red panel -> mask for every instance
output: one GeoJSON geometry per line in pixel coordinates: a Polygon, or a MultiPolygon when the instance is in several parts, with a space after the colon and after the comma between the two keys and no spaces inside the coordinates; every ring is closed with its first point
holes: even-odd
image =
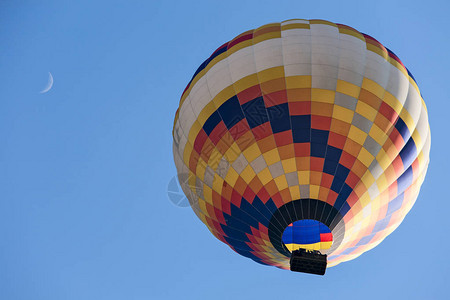
{"type": "Polygon", "coordinates": [[[332,233],[320,233],[320,241],[323,242],[328,242],[333,241],[333,238],[332,233]]]}
{"type": "Polygon", "coordinates": [[[310,115],[311,113],[311,102],[309,101],[302,101],[298,102],[289,102],[289,109],[290,115],[310,115]]]}
{"type": "Polygon", "coordinates": [[[263,99],[266,107],[269,107],[285,103],[287,103],[287,95],[285,90],[280,90],[282,91],[273,92],[269,94],[265,94],[263,99]]]}
{"type": "Polygon", "coordinates": [[[210,140],[215,144],[216,146],[223,136],[228,130],[225,125],[223,121],[220,121],[210,134],[209,136],[210,140]]]}
{"type": "Polygon", "coordinates": [[[272,130],[271,126],[269,122],[267,122],[265,123],[253,128],[252,131],[256,140],[260,140],[271,135],[272,135],[272,130]]]}
{"type": "Polygon", "coordinates": [[[383,102],[382,102],[380,106],[379,111],[390,123],[395,124],[396,120],[398,119],[398,115],[387,103],[383,102]]]}
{"type": "Polygon", "coordinates": [[[208,136],[204,130],[202,128],[196,137],[194,144],[194,148],[196,152],[200,154],[203,146],[205,142],[208,138],[208,136]]]}
{"type": "Polygon", "coordinates": [[[347,138],[344,136],[334,132],[330,131],[329,134],[328,144],[339,149],[343,149],[347,138]]]}
{"type": "Polygon", "coordinates": [[[329,188],[331,188],[332,183],[334,176],[323,172],[321,182],[321,186],[329,188]]]}
{"type": "Polygon", "coordinates": [[[349,169],[351,169],[356,159],[355,157],[343,150],[340,158],[339,163],[349,169]]]}
{"type": "Polygon", "coordinates": [[[311,128],[329,131],[331,124],[331,117],[319,116],[315,115],[311,115],[311,128]]]}
{"type": "Polygon", "coordinates": [[[277,147],[285,146],[286,145],[291,144],[293,143],[292,132],[291,130],[286,130],[288,131],[278,132],[280,133],[275,133],[274,136],[276,143],[277,147]]]}
{"type": "Polygon", "coordinates": [[[262,97],[262,93],[259,84],[254,86],[253,86],[237,94],[238,99],[241,105],[242,105],[258,97],[262,97]]]}
{"type": "Polygon", "coordinates": [[[321,172],[323,170],[324,160],[323,158],[315,157],[310,157],[311,165],[310,164],[310,169],[313,171],[319,171],[321,172]]]}
{"type": "Polygon", "coordinates": [[[295,143],[294,146],[295,153],[296,157],[306,157],[310,156],[310,143],[295,143]]]}
{"type": "Polygon", "coordinates": [[[234,140],[237,140],[243,135],[250,130],[250,128],[248,124],[246,119],[243,119],[240,121],[231,128],[230,127],[229,131],[234,140]]]}

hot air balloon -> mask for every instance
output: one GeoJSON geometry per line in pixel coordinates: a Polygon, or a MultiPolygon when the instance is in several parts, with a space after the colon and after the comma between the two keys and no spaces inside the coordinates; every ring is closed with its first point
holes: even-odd
{"type": "Polygon", "coordinates": [[[180,182],[193,210],[214,236],[240,254],[262,264],[323,275],[326,268],[351,260],[376,246],[397,228],[415,203],[429,163],[430,132],[426,107],[414,78],[396,55],[373,38],[348,26],[321,20],[294,19],[265,25],[243,33],[218,48],[196,71],[183,93],[175,117],[173,131],[173,154],[180,182]]]}

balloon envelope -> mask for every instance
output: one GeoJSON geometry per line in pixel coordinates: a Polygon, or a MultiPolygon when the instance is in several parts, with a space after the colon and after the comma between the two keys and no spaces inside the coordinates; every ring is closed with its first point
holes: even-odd
{"type": "Polygon", "coordinates": [[[320,250],[328,255],[329,267],[353,259],[377,245],[400,224],[415,202],[429,162],[430,138],[427,111],[415,80],[396,55],[373,38],[350,27],[321,20],[290,20],[263,26],[243,33],[220,47],[199,67],[183,93],[175,118],[173,152],[182,187],[194,211],[211,233],[238,253],[260,263],[288,269],[290,252],[300,247],[320,250]]]}

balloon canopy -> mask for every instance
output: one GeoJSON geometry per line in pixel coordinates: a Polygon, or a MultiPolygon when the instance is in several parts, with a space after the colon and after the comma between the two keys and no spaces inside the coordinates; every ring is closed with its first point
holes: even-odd
{"type": "Polygon", "coordinates": [[[396,55],[373,38],[350,27],[321,20],[298,20],[269,24],[243,33],[221,46],[197,69],[182,95],[173,128],[173,154],[183,190],[193,210],[214,236],[231,247],[234,251],[259,263],[289,269],[290,252],[299,248],[319,250],[328,255],[328,267],[355,258],[377,245],[399,225],[414,204],[425,176],[429,160],[430,134],[426,107],[414,78],[396,55]]]}

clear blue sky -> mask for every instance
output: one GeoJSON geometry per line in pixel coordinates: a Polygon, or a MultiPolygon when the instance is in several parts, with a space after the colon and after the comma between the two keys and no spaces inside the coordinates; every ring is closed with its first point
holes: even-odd
{"type": "Polygon", "coordinates": [[[447,258],[450,244],[448,224],[450,206],[449,187],[449,62],[450,36],[448,32],[450,7],[447,1],[180,1],[101,1],[5,1],[0,4],[0,300],[97,299],[258,299],[308,297],[312,299],[442,299],[447,298],[450,264],[447,258]],[[224,244],[215,239],[190,209],[176,207],[167,198],[167,184],[176,173],[172,157],[172,123],[181,93],[197,67],[221,44],[247,29],[292,18],[319,18],[349,25],[374,37],[395,52],[415,76],[428,107],[432,136],[431,164],[417,203],[398,229],[377,247],[354,260],[329,269],[324,277],[290,272],[260,265],[236,254],[224,244]],[[48,93],[38,94],[47,84],[48,71],[54,75],[54,86],[48,93]]]}

